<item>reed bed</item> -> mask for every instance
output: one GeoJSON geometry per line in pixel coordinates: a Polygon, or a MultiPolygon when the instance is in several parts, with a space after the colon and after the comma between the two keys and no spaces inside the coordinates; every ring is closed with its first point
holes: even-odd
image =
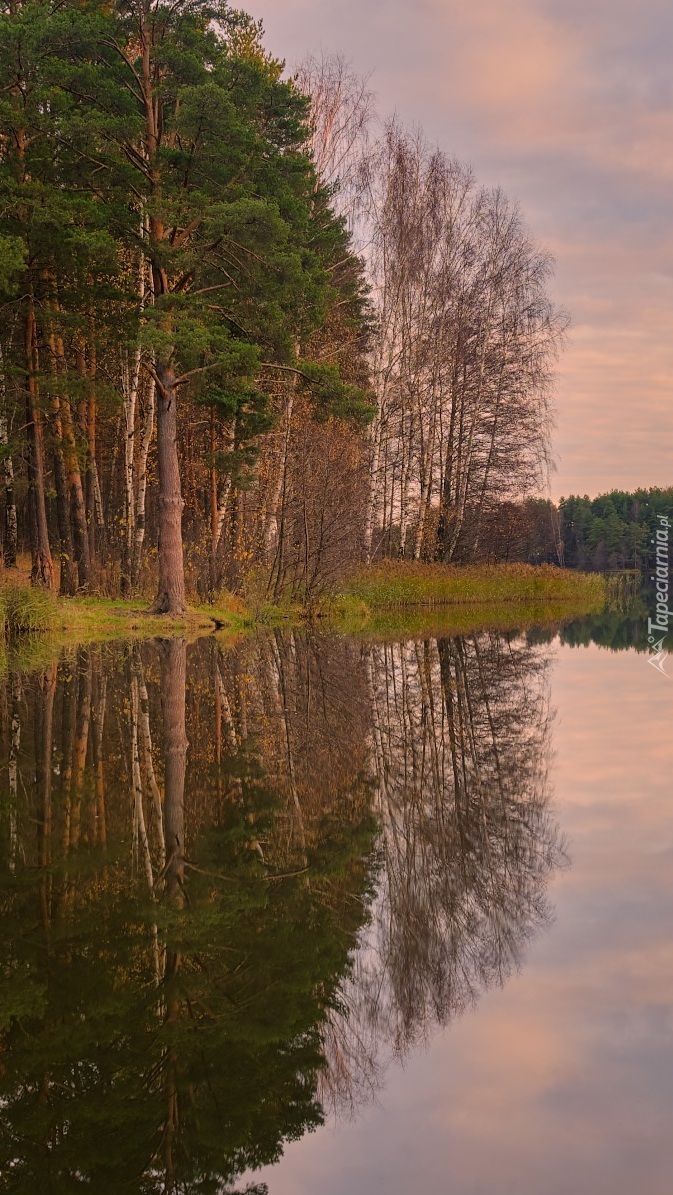
{"type": "Polygon", "coordinates": [[[387,561],[351,578],[345,589],[345,595],[363,602],[371,609],[376,610],[415,606],[431,606],[517,603],[570,602],[584,605],[587,611],[600,607],[606,598],[606,582],[602,574],[563,569],[550,565],[505,564],[472,566],[454,566],[387,561]]]}

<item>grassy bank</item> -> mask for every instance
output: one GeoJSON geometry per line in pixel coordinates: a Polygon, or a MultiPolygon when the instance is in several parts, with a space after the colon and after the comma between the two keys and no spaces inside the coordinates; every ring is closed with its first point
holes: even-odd
{"type": "Polygon", "coordinates": [[[237,634],[257,625],[298,622],[317,615],[343,631],[371,630],[375,633],[397,633],[448,626],[457,631],[489,626],[503,629],[543,621],[558,621],[603,609],[606,592],[604,579],[596,574],[583,574],[545,566],[504,565],[477,567],[451,567],[389,562],[352,577],[340,594],[323,603],[318,610],[307,611],[299,607],[262,607],[251,614],[240,600],[225,595],[216,604],[192,608],[181,619],[148,615],[145,599],[132,601],[87,597],[61,599],[23,584],[6,584],[0,588],[0,618],[5,640],[24,637],[48,639],[53,643],[102,641],[124,637],[138,638],[176,634],[201,634],[217,629],[237,634]]]}
{"type": "Polygon", "coordinates": [[[59,598],[25,586],[5,586],[0,587],[0,632],[0,674],[5,674],[10,667],[24,672],[46,666],[63,650],[83,645],[121,640],[183,635],[190,639],[218,630],[232,637],[253,626],[252,618],[238,609],[238,603],[224,601],[221,608],[191,609],[180,619],[148,614],[146,600],[127,601],[89,597],[59,598]]]}
{"type": "Polygon", "coordinates": [[[224,598],[219,606],[192,607],[180,618],[150,615],[147,611],[148,603],[145,599],[128,600],[88,597],[61,598],[23,585],[5,585],[0,588],[0,624],[5,640],[24,637],[45,637],[58,641],[93,642],[125,637],[139,638],[180,634],[191,635],[223,628],[236,632],[252,625],[253,621],[239,602],[224,598]]]}

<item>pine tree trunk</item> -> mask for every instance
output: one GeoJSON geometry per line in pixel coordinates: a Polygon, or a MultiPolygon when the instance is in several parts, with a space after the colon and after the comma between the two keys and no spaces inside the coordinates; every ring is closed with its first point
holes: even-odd
{"type": "Polygon", "coordinates": [[[15,500],[13,460],[9,450],[7,411],[7,394],[4,358],[0,348],[0,445],[3,449],[4,499],[5,499],[4,512],[3,561],[5,568],[12,568],[16,567],[18,533],[17,516],[15,500]]]}
{"type": "Polygon", "coordinates": [[[64,400],[62,406],[62,413],[65,453],[68,483],[71,499],[72,518],[74,534],[75,557],[77,561],[80,589],[88,588],[91,581],[91,568],[85,498],[71,408],[68,401],[64,400]]]}
{"type": "Polygon", "coordinates": [[[58,380],[58,362],[63,360],[58,355],[51,319],[48,324],[45,351],[47,355],[51,382],[50,423],[53,457],[54,479],[59,545],[60,578],[59,591],[62,596],[73,596],[78,590],[78,574],[74,551],[67,476],[63,446],[63,433],[58,380]]]}
{"type": "Polygon", "coordinates": [[[93,583],[97,583],[99,578],[99,547],[104,525],[101,496],[97,467],[96,452],[97,394],[96,390],[97,374],[97,356],[93,320],[90,315],[88,343],[89,357],[88,372],[88,390],[86,402],[83,406],[83,430],[86,434],[87,452],[86,485],[86,515],[89,547],[90,579],[93,583]]]}
{"type": "Polygon", "coordinates": [[[78,573],[75,559],[70,514],[67,478],[62,445],[62,432],[58,407],[58,399],[54,400],[56,408],[53,412],[52,425],[54,436],[54,448],[53,453],[57,519],[60,545],[60,582],[59,591],[62,596],[73,596],[78,590],[78,573]]]}
{"type": "MultiPolygon", "coordinates": [[[[89,586],[91,575],[86,512],[76,436],[69,398],[63,388],[67,381],[68,368],[62,335],[54,324],[54,318],[59,309],[56,281],[46,270],[42,276],[49,288],[47,304],[48,318],[46,332],[49,360],[49,371],[53,381],[52,406],[56,436],[56,480],[57,484],[59,529],[66,575],[61,577],[61,593],[70,594],[89,586]],[[58,382],[60,377],[62,384],[59,394],[58,382]],[[65,471],[65,488],[62,482],[65,471]]],[[[78,351],[81,372],[83,355],[78,351]]]]}
{"type": "Polygon", "coordinates": [[[137,484],[131,577],[131,588],[133,592],[138,585],[142,560],[146,521],[147,468],[150,445],[154,429],[156,390],[153,378],[149,383],[146,409],[144,417],[143,432],[137,467],[137,484]]]}
{"type": "Polygon", "coordinates": [[[27,302],[24,314],[24,336],[26,371],[26,419],[28,438],[28,474],[31,509],[31,551],[32,557],[31,582],[33,586],[53,589],[55,582],[53,561],[50,548],[46,506],[44,467],[44,450],[41,414],[39,404],[37,376],[35,314],[31,296],[27,302]]]}
{"type": "Polygon", "coordinates": [[[151,613],[183,614],[186,608],[182,532],[182,514],[183,504],[177,442],[176,400],[175,376],[170,366],[158,369],[159,383],[157,401],[157,449],[159,492],[159,543],[158,547],[159,583],[157,596],[151,608],[151,613]]]}
{"type": "MultiPolygon", "coordinates": [[[[146,474],[147,458],[154,420],[154,380],[150,381],[149,405],[151,409],[149,419],[149,433],[147,429],[147,413],[136,474],[136,418],[141,391],[142,344],[137,343],[133,354],[132,363],[127,353],[122,365],[124,400],[123,414],[124,436],[124,481],[126,530],[122,577],[122,594],[132,592],[137,584],[144,529],[146,474]],[[141,530],[138,521],[142,513],[142,526],[141,530]],[[138,496],[137,505],[135,498],[136,491],[138,496]]],[[[146,298],[147,265],[142,251],[138,257],[137,294],[141,316],[144,310],[146,298]]],[[[140,224],[141,239],[148,228],[148,220],[144,216],[140,224]]]]}
{"type": "Polygon", "coordinates": [[[140,369],[140,349],[137,348],[134,357],[133,369],[129,370],[128,357],[122,364],[123,391],[124,395],[122,424],[124,439],[124,508],[125,526],[124,547],[122,563],[121,591],[124,596],[132,591],[133,559],[133,550],[135,531],[134,475],[135,469],[135,428],[140,369]]]}

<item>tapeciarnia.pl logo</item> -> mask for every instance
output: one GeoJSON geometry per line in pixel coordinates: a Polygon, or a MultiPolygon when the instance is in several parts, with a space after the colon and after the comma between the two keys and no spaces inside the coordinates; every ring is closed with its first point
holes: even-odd
{"type": "Polygon", "coordinates": [[[673,613],[669,609],[669,543],[670,523],[667,515],[657,515],[660,526],[656,529],[656,537],[652,541],[655,546],[655,573],[650,577],[656,583],[656,612],[654,618],[648,618],[648,638],[649,650],[648,663],[664,675],[670,677],[664,666],[669,653],[663,647],[668,634],[669,620],[673,613]]]}

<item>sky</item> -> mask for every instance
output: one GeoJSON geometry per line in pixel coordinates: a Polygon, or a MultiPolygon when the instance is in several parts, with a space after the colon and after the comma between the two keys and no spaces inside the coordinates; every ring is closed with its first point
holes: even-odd
{"type": "Polygon", "coordinates": [[[557,469],[551,484],[552,496],[673,484],[673,6],[669,0],[408,0],[250,0],[244,7],[264,21],[267,48],[293,67],[309,53],[342,53],[357,73],[368,75],[382,114],[396,113],[403,122],[422,127],[430,141],[472,166],[480,183],[499,186],[519,201],[530,231],[557,259],[551,297],[572,316],[570,339],[558,366],[554,447],[557,469]]]}

